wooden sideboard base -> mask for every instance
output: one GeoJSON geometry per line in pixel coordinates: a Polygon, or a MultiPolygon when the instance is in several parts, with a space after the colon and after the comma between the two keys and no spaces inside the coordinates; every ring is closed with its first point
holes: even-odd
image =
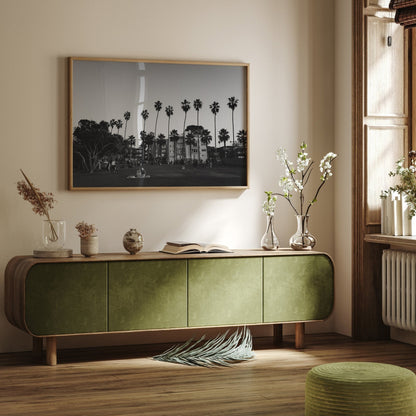
{"type": "Polygon", "coordinates": [[[33,355],[35,359],[40,359],[42,358],[43,342],[43,338],[41,337],[32,337],[33,347],[33,355]]]}
{"type": "MultiPolygon", "coordinates": [[[[296,322],[295,325],[295,349],[303,349],[305,346],[305,322],[296,322]]],[[[273,324],[273,333],[274,343],[276,346],[281,345],[283,337],[283,324],[273,324]]]]}
{"type": "Polygon", "coordinates": [[[33,352],[36,357],[42,356],[42,349],[46,348],[46,363],[53,366],[57,364],[57,337],[87,334],[111,334],[159,330],[272,324],[274,345],[282,345],[283,324],[295,323],[295,348],[305,348],[305,322],[323,321],[331,314],[334,301],[334,277],[332,260],[325,253],[313,252],[301,252],[285,249],[275,252],[269,252],[262,250],[237,250],[233,253],[192,254],[173,256],[157,252],[140,253],[134,256],[122,254],[100,254],[92,258],[78,257],[49,259],[19,256],[10,259],[5,271],[5,313],[10,323],[33,336],[33,352]],[[304,293],[308,293],[308,302],[303,304],[304,293]],[[154,310],[159,311],[156,318],[154,310]]]}
{"type": "Polygon", "coordinates": [[[46,364],[52,366],[57,365],[57,346],[56,337],[35,337],[33,335],[32,339],[33,345],[32,353],[35,360],[41,361],[43,357],[43,342],[44,338],[46,339],[46,364]]]}
{"type": "Polygon", "coordinates": [[[273,337],[274,343],[277,347],[278,346],[282,344],[283,332],[283,325],[281,324],[273,324],[273,337]]]}
{"type": "Polygon", "coordinates": [[[305,344],[304,340],[305,334],[305,324],[304,322],[300,322],[295,324],[295,348],[299,349],[303,349],[305,344]]]}
{"type": "Polygon", "coordinates": [[[54,366],[57,364],[57,350],[56,337],[47,337],[46,340],[46,361],[47,365],[54,366]]]}
{"type": "MultiPolygon", "coordinates": [[[[57,365],[57,337],[46,337],[46,364],[52,366],[57,365]]],[[[305,344],[304,345],[305,329],[305,323],[301,322],[295,323],[295,349],[303,349],[305,344]]],[[[33,337],[33,354],[36,359],[42,359],[43,341],[43,337],[33,337]]],[[[283,332],[283,324],[273,324],[273,332],[274,344],[277,346],[282,344],[283,332]]]]}

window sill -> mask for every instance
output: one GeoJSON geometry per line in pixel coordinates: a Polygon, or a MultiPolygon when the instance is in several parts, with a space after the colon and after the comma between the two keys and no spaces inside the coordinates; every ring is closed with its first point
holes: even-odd
{"type": "Polygon", "coordinates": [[[364,241],[369,243],[382,244],[393,246],[398,248],[411,249],[416,249],[416,236],[395,236],[379,234],[365,234],[364,241]]]}

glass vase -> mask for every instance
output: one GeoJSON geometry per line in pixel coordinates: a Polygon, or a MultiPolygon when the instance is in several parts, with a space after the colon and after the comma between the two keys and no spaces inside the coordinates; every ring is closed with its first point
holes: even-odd
{"type": "Polygon", "coordinates": [[[66,232],[66,222],[63,220],[44,220],[42,223],[42,236],[43,248],[46,250],[51,250],[51,251],[63,249],[65,244],[66,232]]]}
{"type": "Polygon", "coordinates": [[[297,230],[295,234],[290,238],[289,243],[290,247],[295,250],[310,250],[314,247],[316,243],[316,239],[313,235],[309,233],[308,224],[309,216],[301,215],[297,215],[297,230]]]}
{"type": "Polygon", "coordinates": [[[261,245],[262,249],[267,250],[277,250],[279,246],[279,242],[275,232],[274,229],[274,216],[272,215],[268,215],[267,218],[266,226],[266,230],[261,240],[261,245]]]}

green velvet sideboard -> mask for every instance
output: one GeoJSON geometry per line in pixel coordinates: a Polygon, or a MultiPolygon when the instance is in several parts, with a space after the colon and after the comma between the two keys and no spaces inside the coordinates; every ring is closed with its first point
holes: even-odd
{"type": "Polygon", "coordinates": [[[35,352],[41,351],[44,337],[46,341],[47,364],[56,365],[56,336],[98,333],[118,333],[122,332],[216,326],[273,324],[276,341],[281,337],[283,323],[296,323],[296,347],[303,347],[304,322],[326,319],[332,311],[334,298],[334,278],[332,261],[325,253],[284,250],[269,252],[258,250],[239,250],[232,253],[173,255],[156,252],[145,252],[134,255],[122,254],[103,254],[88,258],[80,256],[50,259],[19,256],[10,260],[5,270],[5,304],[6,316],[12,324],[33,336],[35,352]]]}

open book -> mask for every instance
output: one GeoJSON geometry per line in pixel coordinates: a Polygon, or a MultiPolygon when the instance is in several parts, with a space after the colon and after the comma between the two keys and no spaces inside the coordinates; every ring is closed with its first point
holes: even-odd
{"type": "Polygon", "coordinates": [[[162,252],[170,254],[175,254],[198,253],[233,253],[227,246],[218,244],[195,243],[182,241],[171,241],[166,243],[164,247],[161,251],[162,252]]]}

